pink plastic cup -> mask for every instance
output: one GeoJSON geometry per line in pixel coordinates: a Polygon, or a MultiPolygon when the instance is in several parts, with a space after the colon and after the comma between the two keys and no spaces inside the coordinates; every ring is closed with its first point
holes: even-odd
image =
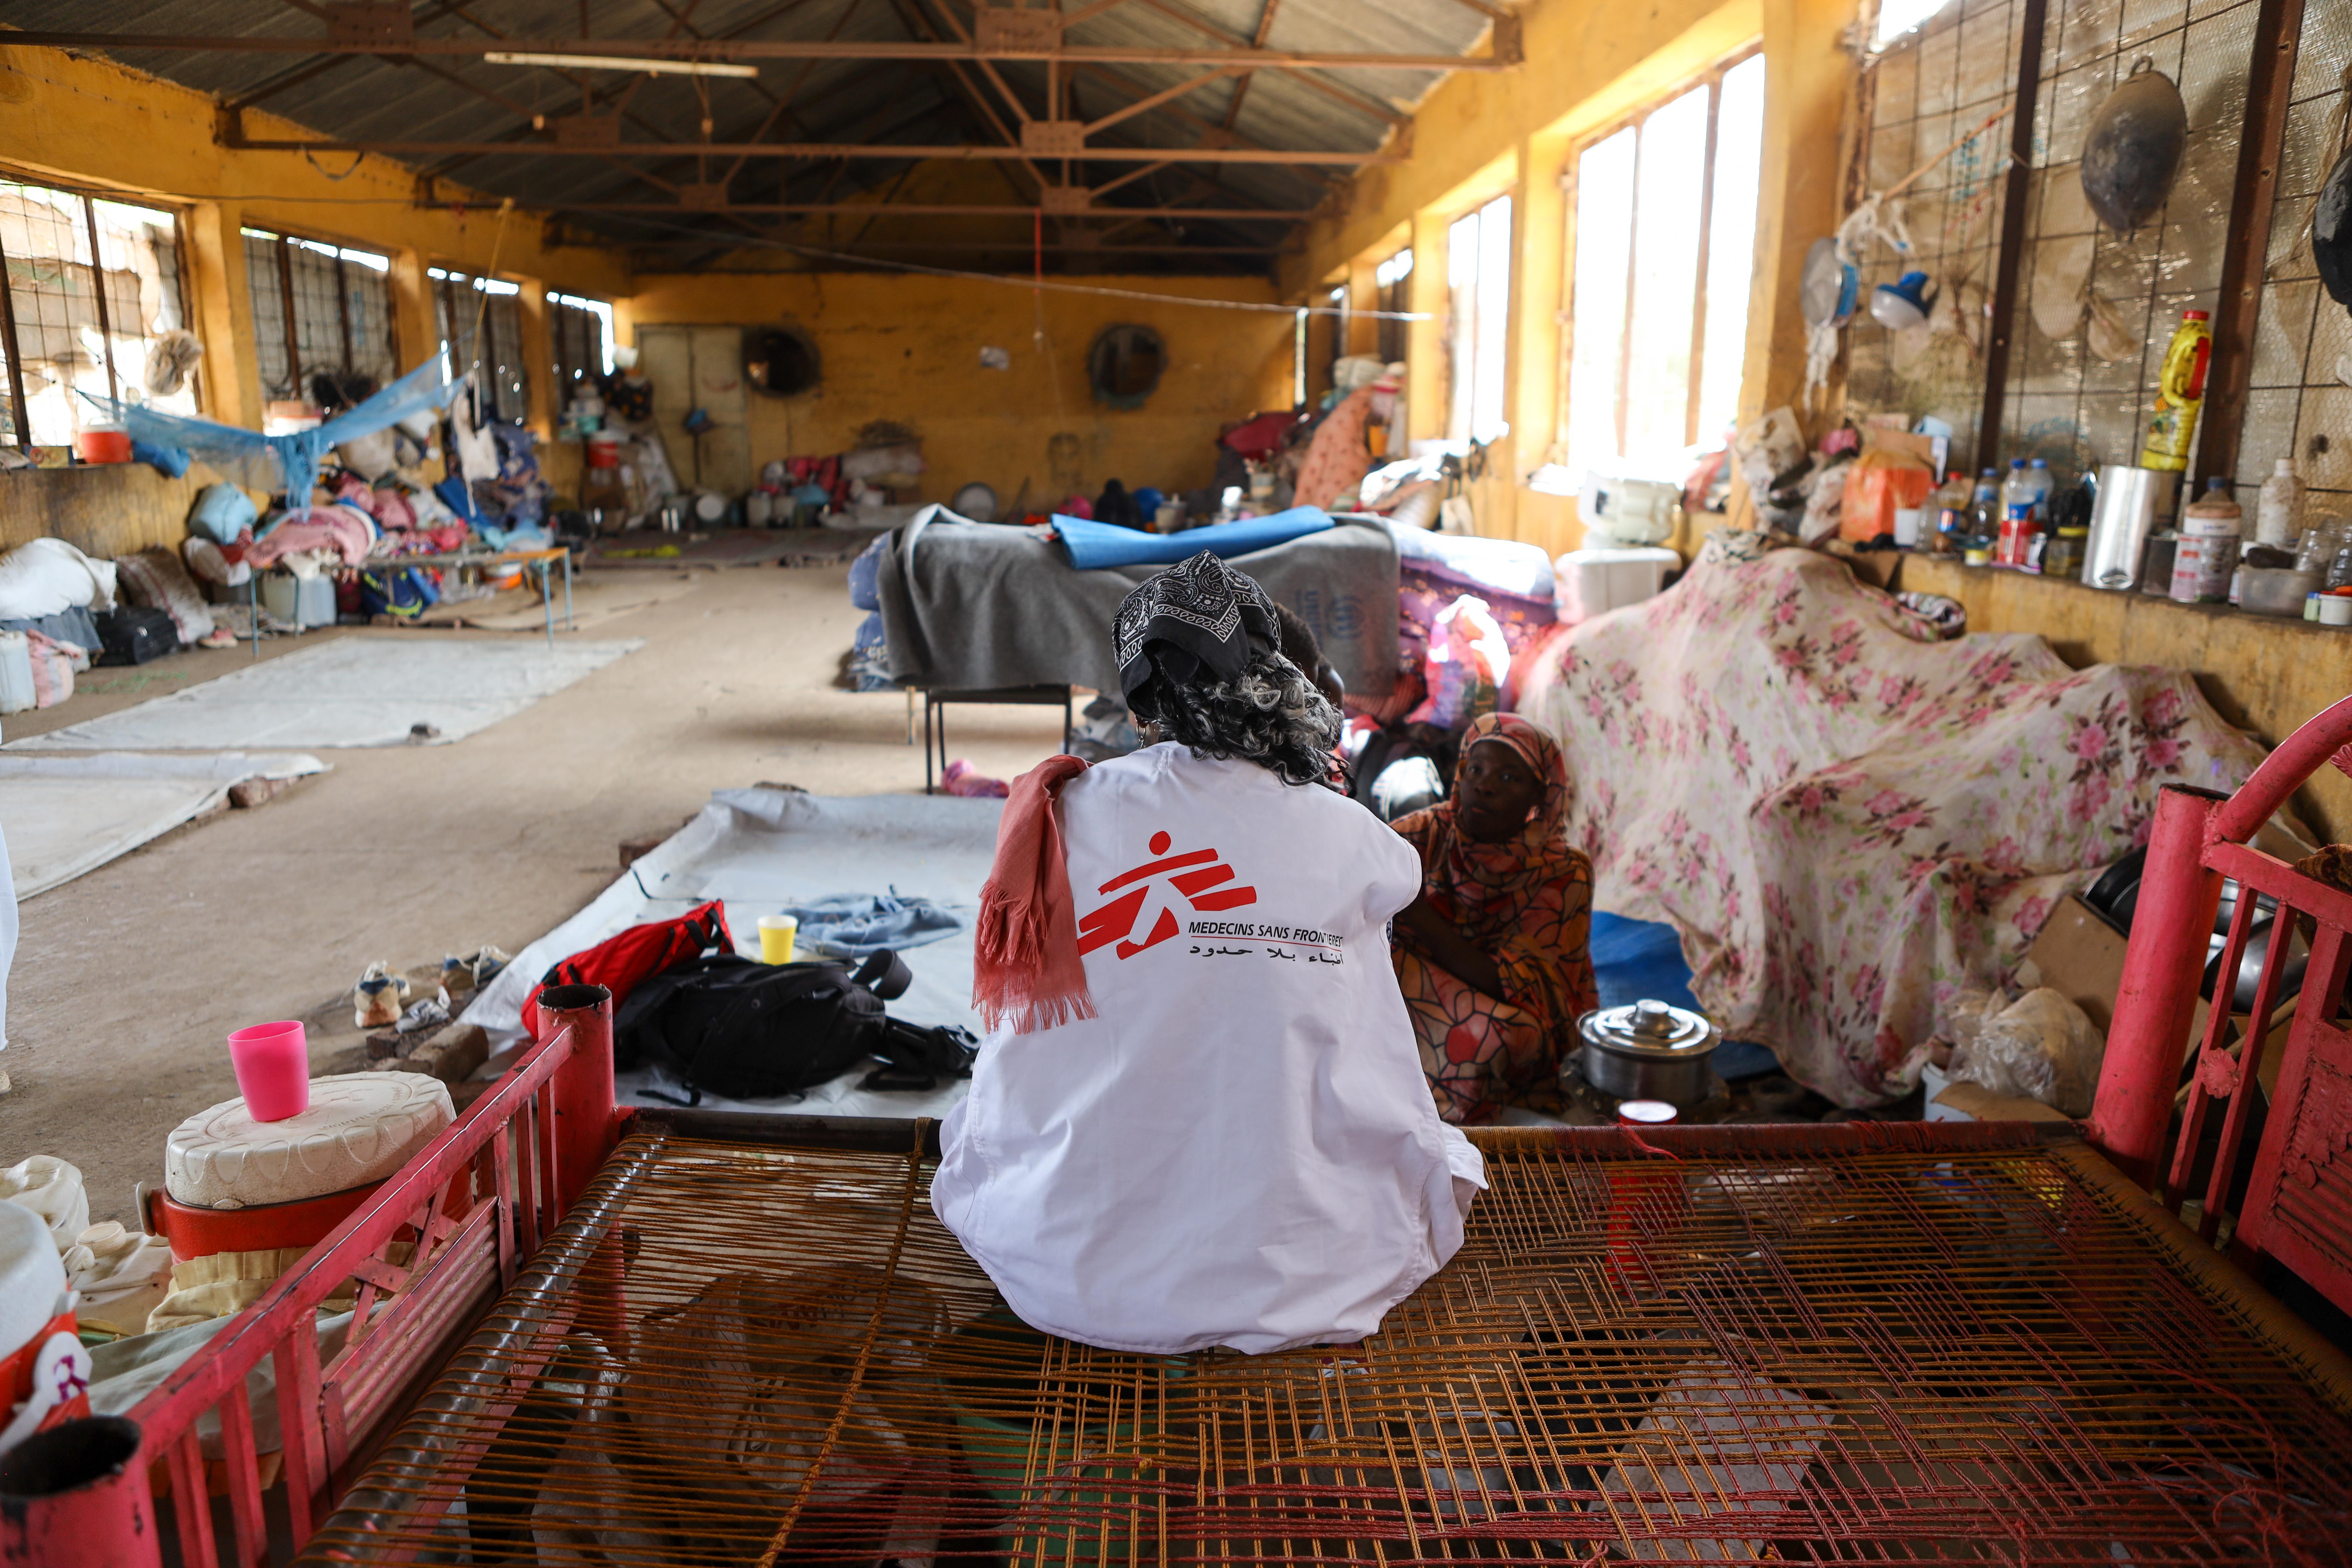
{"type": "Polygon", "coordinates": [[[297,1116],[309,1108],[309,1077],[305,1027],[299,1021],[279,1021],[255,1026],[229,1034],[228,1043],[236,1080],[249,1114],[257,1121],[277,1121],[297,1116]]]}

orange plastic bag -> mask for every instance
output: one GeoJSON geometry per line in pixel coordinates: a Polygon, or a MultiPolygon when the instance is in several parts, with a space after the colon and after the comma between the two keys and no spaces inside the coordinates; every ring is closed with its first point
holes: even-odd
{"type": "Polygon", "coordinates": [[[1894,512],[1900,509],[1922,507],[1934,486],[1934,473],[1927,464],[1912,455],[1875,445],[1866,448],[1853,462],[1843,494],[1840,530],[1841,538],[1861,543],[1895,531],[1894,512]]]}

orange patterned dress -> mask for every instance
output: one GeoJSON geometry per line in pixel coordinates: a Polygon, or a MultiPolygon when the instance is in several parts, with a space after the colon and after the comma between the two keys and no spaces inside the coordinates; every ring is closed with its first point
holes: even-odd
{"type": "Polygon", "coordinates": [[[1464,737],[1463,752],[1483,740],[1512,745],[1545,782],[1546,789],[1519,839],[1499,844],[1477,844],[1456,831],[1452,800],[1398,820],[1394,826],[1421,854],[1428,902],[1495,958],[1504,994],[1488,996],[1434,963],[1402,927],[1392,936],[1392,957],[1428,1079],[1444,1120],[1457,1123],[1490,1122],[1508,1102],[1554,1099],[1559,1061],[1577,1045],[1576,1020],[1597,1005],[1597,987],[1588,948],[1593,874],[1588,858],[1565,842],[1564,821],[1570,795],[1562,753],[1549,733],[1516,715],[1488,715],[1474,722],[1464,737]]]}

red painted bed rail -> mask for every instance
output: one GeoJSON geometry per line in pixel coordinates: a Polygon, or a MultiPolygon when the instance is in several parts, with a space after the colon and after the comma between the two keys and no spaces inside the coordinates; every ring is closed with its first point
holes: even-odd
{"type": "Polygon", "coordinates": [[[610,994],[595,985],[548,990],[539,1004],[554,1031],[272,1287],[128,1414],[138,1445],[112,1477],[37,1500],[0,1526],[0,1561],[76,1568],[159,1568],[164,1559],[149,1504],[150,1475],[166,1471],[180,1561],[187,1568],[267,1563],[268,1531],[247,1379],[266,1360],[274,1363],[286,1506],[292,1538],[301,1542],[343,1493],[371,1431],[399,1404],[415,1374],[502,1289],[556,1225],[612,1149],[616,1131],[610,994]],[[317,1310],[355,1283],[357,1299],[339,1347],[321,1360],[317,1310]],[[229,1539],[216,1538],[211,1495],[226,1490],[229,1539]],[[217,1416],[216,1459],[207,1461],[198,1425],[217,1416]]]}
{"type": "Polygon", "coordinates": [[[2197,1226],[2210,1241],[2229,1223],[2242,1261],[2275,1258],[2343,1309],[2352,1311],[2352,1035],[2338,1022],[2352,942],[2352,897],[2249,845],[2256,831],[2323,765],[2352,773],[2352,697],[2305,722],[2229,797],[2175,785],[2160,791],[2090,1130],[2093,1142],[2144,1186],[2159,1187],[2168,1209],[2195,1204],[2197,1226]],[[2183,1066],[2225,878],[2239,885],[2216,984],[2182,1100],[2183,1066]],[[2243,1195],[2231,1203],[2256,1097],[2244,1091],[2276,1049],[2276,1080],[2243,1195]],[[2249,1013],[2233,1016],[2234,984],[2266,898],[2277,903],[2249,1013]],[[2310,949],[2301,986],[2289,997],[2285,977],[2296,928],[2306,931],[2310,949]]]}

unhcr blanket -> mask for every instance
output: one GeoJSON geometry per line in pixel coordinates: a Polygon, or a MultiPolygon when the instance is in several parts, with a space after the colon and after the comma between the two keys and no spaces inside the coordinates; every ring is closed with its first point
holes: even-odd
{"type": "MultiPolygon", "coordinates": [[[[1120,690],[1111,641],[1112,624],[1124,596],[1160,567],[1145,563],[1090,571],[1075,569],[1047,530],[932,520],[895,531],[878,563],[877,584],[890,675],[902,684],[945,689],[990,689],[1066,683],[1116,694],[1120,690]]],[[[1232,563],[1302,616],[1350,692],[1387,692],[1394,684],[1397,664],[1398,568],[1396,544],[1383,527],[1342,521],[1339,525],[1230,559],[1232,563]]]]}
{"type": "Polygon", "coordinates": [[[1584,624],[1544,653],[1519,706],[1562,738],[1578,795],[1569,827],[1595,867],[1595,908],[1678,928],[1699,1002],[1731,1036],[1772,1045],[1793,1077],[1842,1104],[1862,1107],[1897,1099],[1916,1082],[1926,1042],[1942,1027],[1957,991],[2007,980],[2056,900],[2146,839],[2158,787],[2171,783],[2232,791],[2261,760],[2258,744],[2221,721],[2181,670],[2101,666],[2072,671],[2036,636],[1976,634],[1949,642],[1827,555],[1787,549],[1747,563],[1699,563],[1666,595],[1584,624]]]}

